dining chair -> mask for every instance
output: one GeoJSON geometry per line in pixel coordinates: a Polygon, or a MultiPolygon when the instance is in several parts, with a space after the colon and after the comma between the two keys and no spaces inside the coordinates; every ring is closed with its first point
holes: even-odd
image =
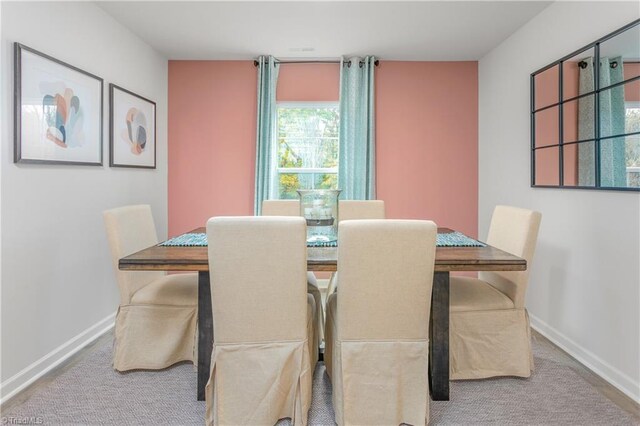
{"type": "Polygon", "coordinates": [[[329,297],[327,308],[325,363],[333,387],[333,404],[336,424],[401,424],[424,425],[429,421],[428,397],[429,319],[435,255],[437,227],[432,221],[405,220],[357,220],[340,222],[338,236],[338,268],[340,272],[340,290],[329,297]]]}
{"type": "Polygon", "coordinates": [[[296,199],[291,200],[264,200],[262,204],[262,216],[300,216],[300,201],[296,199]]]}
{"type": "Polygon", "coordinates": [[[339,200],[339,208],[338,213],[340,222],[346,220],[378,219],[385,219],[385,204],[383,200],[339,200]]]}
{"type": "Polygon", "coordinates": [[[113,367],[119,371],[135,369],[162,369],[181,361],[191,361],[196,363],[197,296],[198,292],[197,273],[167,275],[164,271],[121,271],[118,267],[119,259],[133,253],[158,243],[152,212],[149,205],[133,205],[108,210],[103,213],[113,264],[120,293],[120,302],[116,316],[113,367]]]}
{"type": "Polygon", "coordinates": [[[527,270],[520,271],[479,272],[478,278],[451,276],[450,281],[450,379],[479,379],[498,376],[508,376],[529,377],[533,368],[529,319],[527,311],[524,306],[526,292],[541,219],[541,213],[525,209],[507,206],[497,206],[493,214],[486,243],[490,245],[523,258],[527,261],[527,270]]]}
{"type": "MultiPolygon", "coordinates": [[[[383,200],[339,200],[339,221],[346,220],[369,219],[385,219],[385,205],[383,200]]],[[[267,216],[296,216],[300,215],[300,204],[299,200],[264,200],[262,206],[262,215],[267,216]]]]}
{"type": "MultiPolygon", "coordinates": [[[[309,271],[307,274],[307,292],[313,296],[315,301],[316,311],[315,318],[316,324],[314,336],[311,342],[315,342],[316,350],[311,354],[314,361],[318,361],[320,343],[324,338],[324,306],[321,294],[315,274],[309,271]]],[[[262,216],[300,216],[300,200],[264,200],[262,204],[262,216]]]]}
{"type": "Polygon", "coordinates": [[[309,339],[313,334],[315,301],[312,296],[307,294],[303,285],[306,280],[306,225],[303,217],[218,217],[208,220],[207,228],[214,338],[209,382],[206,387],[206,425],[274,424],[281,418],[291,418],[293,424],[306,424],[311,398],[311,386],[314,367],[311,363],[309,339]]]}
{"type": "MultiPolygon", "coordinates": [[[[339,211],[338,209],[339,222],[346,220],[381,219],[386,219],[384,200],[339,200],[339,211]]],[[[331,275],[328,286],[327,293],[327,297],[336,291],[338,280],[338,273],[336,272],[331,275]]]]}

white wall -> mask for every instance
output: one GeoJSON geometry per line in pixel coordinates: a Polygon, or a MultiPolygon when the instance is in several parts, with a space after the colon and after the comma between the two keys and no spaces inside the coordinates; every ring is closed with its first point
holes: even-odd
{"type": "Polygon", "coordinates": [[[479,234],[486,235],[493,207],[498,204],[508,204],[540,210],[543,214],[537,253],[533,263],[527,298],[527,303],[533,326],[613,384],[638,401],[640,394],[640,193],[530,188],[529,76],[534,71],[638,18],[640,13],[637,2],[616,3],[556,2],[544,10],[504,42],[479,61],[479,234]]]}
{"type": "MultiPolygon", "coordinates": [[[[2,254],[2,237],[1,226],[0,227],[0,322],[2,318],[2,264],[1,260],[2,254]]],[[[3,358],[2,353],[1,324],[0,325],[0,401],[2,397],[2,387],[1,385],[2,381],[1,377],[2,369],[2,362],[3,358]]],[[[1,142],[5,125],[1,117],[4,115],[4,107],[3,102],[0,101],[0,140],[1,142]]],[[[1,147],[0,150],[0,187],[1,189],[2,177],[2,164],[4,156],[1,147]]],[[[2,192],[0,189],[0,226],[2,220],[2,216],[1,212],[2,208],[2,192]]],[[[0,2],[0,36],[2,32],[2,6],[0,2]]],[[[1,52],[0,54],[0,71],[2,68],[4,61],[1,52]]],[[[0,52],[2,51],[0,43],[0,52]]],[[[1,85],[1,77],[0,79],[0,87],[1,85]]],[[[0,96],[1,94],[1,87],[0,89],[0,96]]],[[[1,76],[1,70],[0,72],[0,78],[1,76]]]]}
{"type": "Polygon", "coordinates": [[[21,386],[112,325],[119,298],[109,254],[102,217],[102,210],[132,203],[151,203],[160,238],[167,235],[167,60],[93,4],[81,2],[12,3],[2,2],[1,86],[2,132],[0,179],[1,187],[2,300],[1,312],[2,354],[2,395],[4,399],[21,386]],[[16,41],[104,78],[103,149],[105,166],[81,166],[13,164],[13,45],[16,41]],[[157,102],[157,170],[108,168],[108,86],[110,82],[117,84],[157,102]]]}

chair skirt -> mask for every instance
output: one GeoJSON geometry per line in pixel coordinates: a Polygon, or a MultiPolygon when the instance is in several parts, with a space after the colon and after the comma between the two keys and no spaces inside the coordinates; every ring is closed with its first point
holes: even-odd
{"type": "Polygon", "coordinates": [[[114,369],[121,371],[136,369],[163,369],[181,361],[188,361],[197,362],[196,334],[197,330],[197,306],[139,305],[125,305],[119,307],[116,319],[113,364],[114,369]]]}
{"type": "Polygon", "coordinates": [[[307,286],[307,290],[308,294],[312,296],[314,300],[315,304],[315,311],[314,315],[315,327],[315,335],[313,343],[314,343],[316,348],[317,353],[320,345],[320,343],[324,337],[324,316],[322,298],[321,293],[318,287],[314,277],[313,281],[309,280],[307,286]]]}
{"type": "Polygon", "coordinates": [[[507,309],[503,310],[473,311],[451,311],[450,316],[450,376],[451,380],[480,379],[498,376],[530,377],[533,367],[530,330],[528,314],[525,309],[507,309]]]}
{"type": "Polygon", "coordinates": [[[291,418],[293,425],[306,425],[308,413],[311,403],[313,371],[315,362],[310,352],[315,326],[315,303],[312,296],[308,294],[307,339],[299,341],[271,342],[246,344],[218,344],[214,342],[211,362],[210,377],[205,390],[206,408],[205,425],[276,424],[281,418],[291,418]]]}
{"type": "Polygon", "coordinates": [[[425,425],[429,419],[428,362],[429,347],[428,340],[395,341],[341,341],[337,339],[335,321],[337,294],[333,294],[328,305],[325,332],[325,363],[333,385],[333,402],[336,424],[341,425],[396,425],[400,424],[425,425]]]}

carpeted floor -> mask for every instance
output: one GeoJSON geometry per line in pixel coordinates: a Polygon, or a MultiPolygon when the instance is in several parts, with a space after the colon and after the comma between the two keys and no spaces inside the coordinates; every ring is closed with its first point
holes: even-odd
{"type": "MultiPolygon", "coordinates": [[[[2,424],[10,424],[11,419],[31,418],[31,424],[66,425],[70,424],[93,425],[203,425],[205,405],[195,399],[196,374],[192,365],[184,363],[162,371],[139,371],[118,374],[111,367],[111,339],[105,338],[88,350],[87,354],[55,374],[47,381],[13,400],[2,414],[2,424]]],[[[633,425],[638,424],[633,418],[580,377],[556,352],[534,341],[534,351],[536,370],[530,379],[503,378],[477,381],[451,382],[451,400],[447,402],[430,402],[431,424],[464,425],[477,424],[534,425],[633,425]]],[[[321,362],[315,372],[312,404],[309,416],[309,425],[334,425],[330,385],[324,366],[321,362]]]]}

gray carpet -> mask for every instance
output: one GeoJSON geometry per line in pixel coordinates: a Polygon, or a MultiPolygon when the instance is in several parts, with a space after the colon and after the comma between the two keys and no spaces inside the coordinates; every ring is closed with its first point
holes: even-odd
{"type": "MultiPolygon", "coordinates": [[[[118,373],[111,368],[111,340],[103,339],[83,357],[56,374],[49,382],[39,385],[17,404],[12,402],[2,414],[3,424],[8,423],[5,419],[36,418],[37,423],[53,425],[81,424],[86,425],[202,425],[204,417],[204,402],[195,401],[196,374],[192,365],[184,363],[159,372],[141,371],[118,373]]],[[[451,382],[451,400],[447,402],[430,402],[431,424],[465,425],[476,424],[581,425],[630,425],[637,424],[628,414],[602,395],[569,367],[555,351],[534,342],[534,351],[536,370],[530,379],[505,378],[477,381],[451,382]]],[[[325,373],[324,365],[320,363],[315,371],[312,404],[309,416],[309,425],[334,425],[331,399],[331,385],[325,373]]]]}

